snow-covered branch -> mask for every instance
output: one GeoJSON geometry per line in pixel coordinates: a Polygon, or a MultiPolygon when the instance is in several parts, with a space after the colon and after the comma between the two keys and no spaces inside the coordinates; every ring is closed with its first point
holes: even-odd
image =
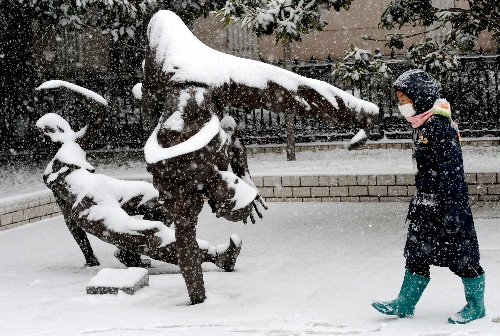
{"type": "Polygon", "coordinates": [[[227,24],[230,20],[241,21],[241,25],[251,29],[258,35],[268,35],[276,32],[276,41],[282,41],[291,40],[300,41],[304,35],[313,30],[322,30],[327,23],[321,19],[321,14],[333,7],[337,10],[341,8],[348,8],[352,0],[329,0],[325,1],[317,0],[269,0],[265,1],[257,0],[228,0],[223,8],[218,11],[218,16],[223,16],[227,24]]]}

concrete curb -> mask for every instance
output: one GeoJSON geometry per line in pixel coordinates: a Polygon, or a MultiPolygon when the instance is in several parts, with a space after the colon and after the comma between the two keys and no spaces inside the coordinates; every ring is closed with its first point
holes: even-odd
{"type": "MultiPolygon", "coordinates": [[[[379,175],[335,175],[313,176],[260,176],[252,178],[266,202],[409,202],[416,190],[414,174],[381,174],[379,175]]],[[[6,230],[29,223],[61,215],[60,211],[51,192],[47,190],[46,192],[18,196],[5,201],[0,200],[0,231],[6,230]]],[[[468,184],[471,204],[500,201],[500,172],[498,173],[466,173],[466,180],[468,184]]]]}
{"type": "MultiPolygon", "coordinates": [[[[87,158],[94,159],[113,158],[118,160],[126,158],[143,158],[144,154],[143,149],[130,149],[124,150],[112,149],[110,150],[93,150],[87,151],[87,158]]],[[[346,149],[350,141],[344,141],[323,142],[303,143],[297,143],[295,148],[296,152],[313,151],[323,151],[341,149],[346,149]]],[[[384,139],[376,141],[368,141],[362,149],[412,149],[412,143],[410,139],[384,139]]],[[[30,160],[46,162],[51,160],[52,156],[46,153],[20,153],[18,154],[0,154],[0,162],[19,161],[30,160]]],[[[286,153],[286,144],[271,144],[267,145],[259,144],[250,144],[246,146],[247,154],[264,153],[286,153]]],[[[462,138],[462,146],[479,147],[500,147],[500,137],[482,137],[480,138],[462,138]]]]}

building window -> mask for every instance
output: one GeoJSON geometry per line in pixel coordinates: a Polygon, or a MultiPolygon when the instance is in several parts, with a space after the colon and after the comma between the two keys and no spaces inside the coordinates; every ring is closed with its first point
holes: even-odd
{"type": "Polygon", "coordinates": [[[239,23],[231,23],[228,27],[228,41],[229,53],[232,55],[244,58],[257,60],[259,58],[258,45],[258,40],[256,34],[248,30],[239,23]]]}
{"type": "MultiPolygon", "coordinates": [[[[437,42],[443,42],[448,36],[451,30],[451,25],[452,24],[448,23],[444,26],[436,30],[434,29],[439,25],[434,24],[428,28],[427,37],[432,39],[432,41],[437,42]]],[[[433,6],[437,8],[444,9],[453,8],[455,4],[455,0],[432,0],[433,6]]]]}
{"type": "Polygon", "coordinates": [[[72,31],[64,31],[56,38],[57,44],[57,62],[60,67],[81,67],[83,62],[83,57],[82,36],[80,32],[72,31]]]}

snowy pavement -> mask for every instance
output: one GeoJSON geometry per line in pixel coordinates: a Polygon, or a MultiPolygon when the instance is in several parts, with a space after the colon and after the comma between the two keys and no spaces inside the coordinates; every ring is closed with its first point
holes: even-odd
{"type": "Polygon", "coordinates": [[[198,228],[198,237],[215,244],[228,242],[230,234],[237,233],[242,238],[243,247],[234,272],[226,273],[210,264],[204,264],[204,277],[209,299],[204,304],[188,306],[188,296],[181,276],[176,266],[154,261],[150,274],[150,285],[132,296],[126,294],[97,296],[86,294],[85,285],[103,267],[123,268],[113,256],[114,247],[91,237],[95,252],[101,262],[101,267],[83,268],[84,259],[60,217],[45,220],[0,233],[0,335],[47,335],[51,336],[82,335],[124,336],[129,335],[260,335],[271,336],[294,335],[420,335],[431,336],[500,335],[500,208],[477,209],[475,215],[483,266],[486,272],[486,295],[487,317],[466,325],[449,325],[447,317],[460,309],[465,303],[461,281],[447,269],[431,267],[432,280],[418,305],[414,319],[401,319],[383,316],[369,306],[373,299],[390,299],[397,295],[404,272],[404,259],[402,255],[406,230],[404,222],[407,203],[272,203],[263,220],[254,225],[228,222],[217,218],[205,207],[198,228]]]}
{"type": "MultiPolygon", "coordinates": [[[[351,151],[344,149],[337,149],[328,151],[309,151],[297,153],[297,160],[292,162],[286,160],[286,153],[277,154],[273,153],[252,154],[248,157],[250,173],[254,176],[332,175],[381,174],[413,174],[413,167],[410,150],[382,149],[351,151]]],[[[35,165],[29,165],[21,163],[0,167],[0,199],[31,192],[42,190],[47,190],[42,180],[42,174],[48,162],[35,165]]],[[[500,172],[500,147],[464,147],[463,151],[465,172],[500,172]]],[[[120,178],[135,179],[150,177],[143,159],[133,159],[125,162],[114,159],[107,159],[96,162],[89,160],[96,167],[96,172],[120,178]]]]}

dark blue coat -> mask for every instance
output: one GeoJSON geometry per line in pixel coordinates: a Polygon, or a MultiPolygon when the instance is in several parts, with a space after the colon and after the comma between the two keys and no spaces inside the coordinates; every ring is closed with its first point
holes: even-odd
{"type": "Polygon", "coordinates": [[[415,177],[417,192],[410,204],[408,215],[409,225],[407,240],[404,255],[412,261],[439,266],[462,266],[479,264],[479,252],[478,243],[468,197],[468,188],[465,180],[462,153],[457,133],[450,123],[450,118],[434,115],[421,126],[414,130],[413,136],[414,148],[414,160],[417,167],[417,172],[415,177]]]}

